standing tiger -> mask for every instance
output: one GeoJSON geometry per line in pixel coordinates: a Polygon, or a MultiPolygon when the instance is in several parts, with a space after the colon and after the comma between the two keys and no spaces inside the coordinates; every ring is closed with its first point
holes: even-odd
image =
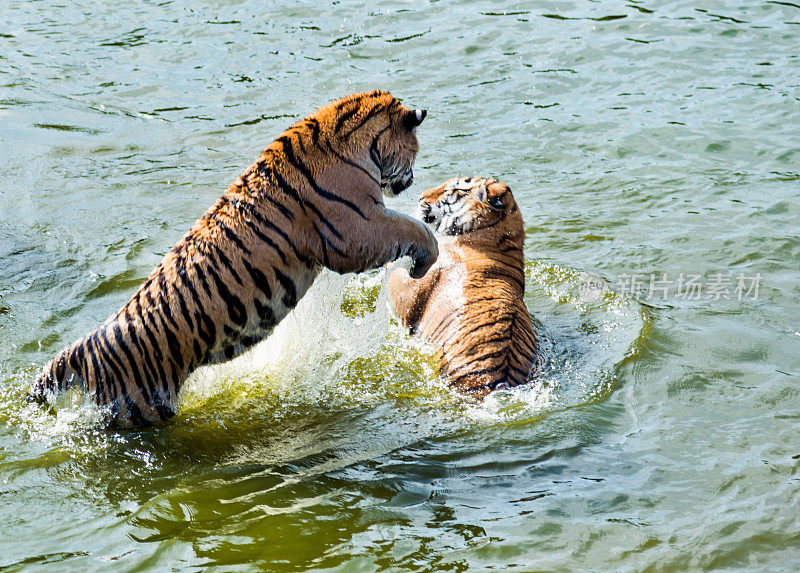
{"type": "Polygon", "coordinates": [[[441,373],[452,388],[482,398],[494,389],[515,386],[525,383],[536,363],[537,342],[530,316],[524,303],[524,232],[522,216],[508,186],[491,178],[461,178],[451,180],[422,194],[420,198],[420,210],[423,220],[434,228],[439,238],[440,256],[427,274],[418,281],[403,268],[394,269],[388,280],[389,304],[402,325],[431,343],[443,347],[441,373]]]}
{"type": "Polygon", "coordinates": [[[30,399],[40,403],[52,400],[53,392],[80,385],[106,411],[108,425],[145,426],[174,416],[178,391],[189,374],[202,365],[227,361],[266,337],[306,292],[323,266],[339,273],[359,272],[378,267],[408,254],[413,258],[412,275],[421,278],[438,256],[437,243],[431,232],[418,221],[385,208],[382,197],[397,195],[413,183],[412,167],[418,148],[416,130],[427,112],[408,109],[386,91],[356,94],[330,103],[282,133],[167,254],[125,306],[102,325],[61,351],[39,374],[30,391],[30,399]]]}

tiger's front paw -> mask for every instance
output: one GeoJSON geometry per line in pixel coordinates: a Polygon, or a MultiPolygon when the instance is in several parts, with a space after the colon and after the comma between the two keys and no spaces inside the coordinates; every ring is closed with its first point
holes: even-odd
{"type": "Polygon", "coordinates": [[[430,237],[430,242],[424,246],[418,245],[412,254],[412,264],[409,272],[409,276],[414,279],[418,279],[422,278],[436,261],[438,257],[438,245],[431,232],[430,237]]]}

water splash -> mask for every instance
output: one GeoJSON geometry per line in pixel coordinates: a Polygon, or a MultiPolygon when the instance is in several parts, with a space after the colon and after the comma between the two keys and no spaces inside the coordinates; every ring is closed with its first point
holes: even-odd
{"type": "MultiPolygon", "coordinates": [[[[208,452],[234,463],[250,460],[287,460],[331,450],[350,451],[346,458],[362,458],[367,452],[384,451],[429,435],[463,431],[475,426],[531,422],[557,411],[605,400],[615,388],[615,367],[634,351],[648,317],[640,304],[609,289],[588,297],[584,288],[586,277],[577,271],[534,260],[526,265],[526,302],[533,315],[540,344],[541,367],[527,386],[496,392],[479,404],[447,388],[437,375],[438,350],[404,334],[387,310],[384,272],[347,277],[324,272],[292,313],[276,329],[270,337],[249,352],[225,364],[201,368],[188,379],[181,393],[177,417],[155,433],[169,442],[180,444],[189,454],[208,452]]],[[[97,433],[103,412],[74,392],[61,399],[54,415],[32,405],[22,406],[22,385],[11,384],[0,398],[9,423],[27,428],[35,440],[54,439],[74,433],[97,433]]],[[[102,450],[107,444],[100,431],[95,441],[102,450]]]]}
{"type": "Polygon", "coordinates": [[[638,301],[613,291],[601,277],[539,261],[529,261],[526,265],[526,303],[532,313],[540,347],[540,367],[527,386],[491,393],[483,403],[468,408],[469,418],[484,423],[518,423],[539,419],[551,413],[605,400],[615,388],[617,366],[638,347],[648,321],[645,310],[638,301]]]}

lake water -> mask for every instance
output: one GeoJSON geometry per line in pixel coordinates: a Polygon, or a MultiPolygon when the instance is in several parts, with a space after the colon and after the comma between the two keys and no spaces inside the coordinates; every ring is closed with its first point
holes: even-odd
{"type": "Polygon", "coordinates": [[[6,0],[0,17],[0,571],[158,570],[277,571],[473,570],[576,571],[796,570],[800,561],[800,269],[800,4],[795,2],[579,1],[528,3],[501,2],[71,2],[6,0]],[[187,386],[177,418],[145,431],[107,431],[76,395],[53,416],[25,402],[24,393],[41,363],[119,309],[169,248],[281,130],[334,98],[373,87],[388,89],[410,106],[427,108],[414,186],[389,206],[413,214],[418,193],[455,175],[492,175],[512,186],[526,221],[527,303],[542,339],[543,371],[536,383],[471,405],[436,381],[434,350],[404,337],[387,313],[381,274],[323,277],[272,337],[236,362],[199,371],[187,386]]]}

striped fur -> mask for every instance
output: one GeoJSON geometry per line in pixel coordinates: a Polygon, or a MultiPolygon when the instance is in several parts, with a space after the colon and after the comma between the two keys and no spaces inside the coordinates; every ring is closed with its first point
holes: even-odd
{"type": "Polygon", "coordinates": [[[413,275],[422,276],[438,256],[437,244],[430,230],[415,220],[385,208],[382,195],[394,196],[412,184],[412,165],[418,149],[416,130],[426,112],[407,109],[388,93],[378,91],[353,95],[329,104],[293,126],[276,139],[168,253],[126,305],[99,327],[60,352],[39,374],[29,393],[32,401],[51,402],[54,392],[81,385],[97,404],[106,407],[109,425],[144,426],[175,415],[175,400],[186,377],[198,367],[231,359],[266,337],[304,295],[323,266],[342,274],[372,269],[408,254],[414,259],[413,275]]]}
{"type": "Polygon", "coordinates": [[[443,349],[441,372],[450,385],[460,391],[482,397],[497,388],[516,386],[525,383],[536,364],[537,343],[531,319],[523,300],[525,283],[523,254],[524,232],[522,216],[508,186],[494,179],[482,178],[450,179],[440,186],[423,193],[419,199],[422,219],[434,228],[439,238],[440,258],[422,279],[414,281],[404,269],[394,269],[388,281],[389,305],[403,326],[443,349]]]}

